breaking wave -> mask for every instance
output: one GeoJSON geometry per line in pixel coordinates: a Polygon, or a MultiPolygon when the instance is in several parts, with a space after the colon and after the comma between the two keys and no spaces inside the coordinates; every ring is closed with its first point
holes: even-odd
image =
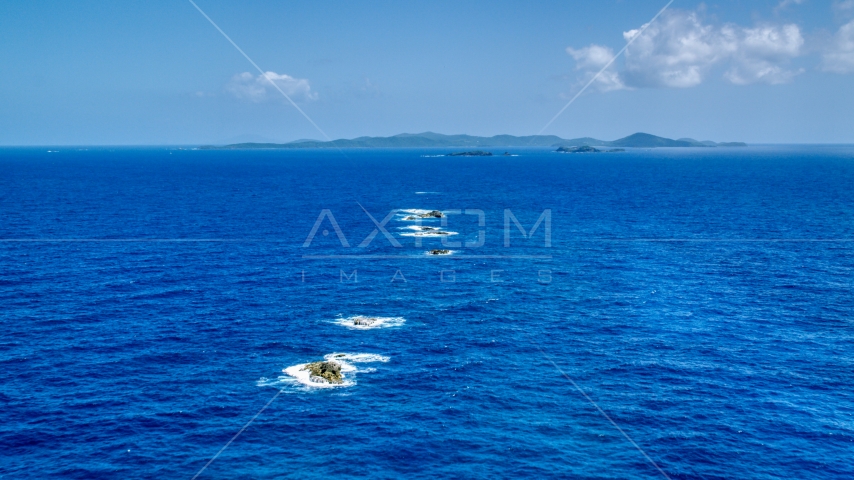
{"type": "Polygon", "coordinates": [[[409,233],[402,233],[401,236],[408,237],[444,237],[453,236],[458,234],[457,232],[441,230],[425,230],[409,233]]]}
{"type": "Polygon", "coordinates": [[[430,212],[433,210],[419,209],[398,209],[399,215],[416,215],[425,214],[430,212]]]}
{"type": "Polygon", "coordinates": [[[400,227],[401,230],[408,230],[411,232],[405,233],[401,233],[401,236],[410,237],[441,237],[457,235],[458,232],[443,230],[438,227],[415,225],[400,227]]]}
{"type": "MultiPolygon", "coordinates": [[[[438,220],[438,217],[421,217],[418,215],[423,215],[431,212],[435,210],[415,209],[398,209],[398,220],[407,221],[425,221],[438,220]]],[[[420,193],[435,193],[433,192],[417,192],[420,193]]]]}
{"type": "Polygon", "coordinates": [[[385,328],[398,327],[402,325],[407,321],[402,317],[377,317],[357,315],[344,318],[338,318],[332,322],[350,329],[359,330],[366,330],[380,328],[385,328]]]}

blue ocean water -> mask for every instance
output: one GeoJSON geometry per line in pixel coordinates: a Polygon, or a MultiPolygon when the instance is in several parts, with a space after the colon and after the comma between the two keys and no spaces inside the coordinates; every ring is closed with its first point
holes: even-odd
{"type": "Polygon", "coordinates": [[[433,158],[434,150],[203,151],[168,148],[0,149],[0,477],[5,478],[192,478],[269,402],[268,406],[198,478],[663,478],[639,448],[672,479],[775,478],[854,478],[854,188],[854,146],[762,146],[743,149],[660,149],[589,155],[561,155],[545,149],[515,149],[513,157],[433,158]],[[343,352],[352,360],[346,387],[318,388],[301,384],[282,370],[343,352]],[[379,231],[366,247],[361,245],[380,223],[395,209],[443,210],[447,221],[423,220],[423,225],[456,233],[445,241],[484,245],[443,247],[441,237],[415,237],[414,222],[393,214],[383,226],[400,248],[379,231]],[[386,328],[354,329],[341,325],[356,315],[399,318],[386,328]],[[509,214],[528,232],[547,210],[538,229],[525,239],[509,214]],[[446,257],[424,254],[438,247],[454,251],[446,257]],[[591,401],[638,445],[636,449],[591,401]]]}

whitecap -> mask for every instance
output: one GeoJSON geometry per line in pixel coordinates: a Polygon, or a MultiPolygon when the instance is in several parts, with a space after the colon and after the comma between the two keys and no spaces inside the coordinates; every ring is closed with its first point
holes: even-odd
{"type": "Polygon", "coordinates": [[[421,232],[438,231],[441,229],[437,227],[417,225],[409,225],[407,226],[399,227],[399,229],[404,230],[412,230],[417,232],[421,232]]]}
{"type": "MultiPolygon", "coordinates": [[[[329,361],[339,361],[339,363],[344,363],[348,362],[355,363],[372,363],[377,362],[386,363],[390,361],[390,357],[377,354],[365,353],[340,353],[336,352],[325,356],[324,358],[329,361]]],[[[342,370],[343,372],[343,365],[342,370]]]]}
{"type": "Polygon", "coordinates": [[[439,194],[442,192],[428,191],[418,191],[414,193],[418,195],[429,194],[439,194]]]}
{"type": "Polygon", "coordinates": [[[421,209],[398,209],[399,214],[416,215],[425,214],[430,212],[433,210],[421,209]]]}
{"type": "Polygon", "coordinates": [[[409,237],[447,237],[459,234],[457,232],[441,230],[431,230],[429,231],[422,231],[411,233],[404,233],[400,236],[409,237]]]}
{"type": "Polygon", "coordinates": [[[284,384],[291,383],[297,383],[289,380],[295,380],[291,377],[279,376],[277,378],[271,379],[266,377],[262,377],[256,382],[256,386],[261,387],[280,387],[284,384]]]}
{"type": "Polygon", "coordinates": [[[361,330],[366,330],[380,328],[385,328],[398,327],[402,325],[407,321],[402,317],[371,317],[359,315],[343,318],[338,318],[332,322],[350,329],[361,330]],[[355,322],[360,319],[366,319],[369,318],[376,320],[368,325],[359,325],[355,322]]]}

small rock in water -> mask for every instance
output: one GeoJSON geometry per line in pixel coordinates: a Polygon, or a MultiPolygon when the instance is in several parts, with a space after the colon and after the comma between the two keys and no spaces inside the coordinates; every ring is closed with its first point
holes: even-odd
{"type": "Polygon", "coordinates": [[[557,149],[557,152],[564,153],[598,153],[602,151],[596,148],[585,145],[581,146],[573,147],[561,147],[557,149]]]}
{"type": "Polygon", "coordinates": [[[417,215],[421,218],[442,218],[444,215],[439,211],[434,210],[427,213],[417,215]]]}
{"type": "Polygon", "coordinates": [[[343,378],[341,374],[341,367],[337,362],[324,361],[307,364],[302,370],[310,371],[310,380],[319,383],[330,383],[339,384],[343,383],[343,378]]]}
{"type": "Polygon", "coordinates": [[[438,230],[438,228],[432,227],[420,227],[421,230],[426,231],[431,231],[438,230]]]}
{"type": "Polygon", "coordinates": [[[360,316],[354,318],[353,321],[354,325],[361,326],[371,326],[379,320],[374,317],[364,317],[360,316]]]}
{"type": "Polygon", "coordinates": [[[446,255],[450,254],[450,250],[442,249],[435,249],[428,252],[432,255],[446,255]]]}
{"type": "Polygon", "coordinates": [[[452,153],[445,155],[448,156],[454,157],[463,156],[467,157],[472,156],[490,156],[494,155],[490,152],[487,152],[479,150],[475,150],[477,151],[459,152],[452,153]]]}

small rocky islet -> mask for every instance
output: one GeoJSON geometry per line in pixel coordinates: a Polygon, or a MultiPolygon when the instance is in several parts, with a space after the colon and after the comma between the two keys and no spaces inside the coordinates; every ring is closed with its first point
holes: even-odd
{"type": "Polygon", "coordinates": [[[430,256],[431,255],[448,255],[451,253],[450,250],[444,249],[434,249],[429,251],[430,256]]]}
{"type": "Polygon", "coordinates": [[[416,214],[408,216],[404,219],[409,221],[414,220],[421,218],[443,218],[444,214],[442,212],[435,210],[429,212],[421,214],[416,214]]]}
{"type": "Polygon", "coordinates": [[[624,152],[626,149],[619,148],[607,150],[602,150],[586,145],[571,147],[559,147],[556,151],[560,153],[599,153],[603,152],[608,153],[624,152]]]}
{"type": "Polygon", "coordinates": [[[375,317],[358,316],[353,318],[353,326],[371,326],[380,320],[375,317]]]}
{"type": "Polygon", "coordinates": [[[332,361],[320,361],[307,364],[301,369],[310,372],[309,379],[313,382],[322,383],[343,384],[343,376],[341,372],[341,366],[339,363],[332,361]]]}
{"type": "Polygon", "coordinates": [[[446,154],[446,156],[451,157],[464,157],[485,156],[492,156],[494,155],[490,152],[483,151],[479,150],[475,150],[477,151],[458,152],[446,154]]]}

